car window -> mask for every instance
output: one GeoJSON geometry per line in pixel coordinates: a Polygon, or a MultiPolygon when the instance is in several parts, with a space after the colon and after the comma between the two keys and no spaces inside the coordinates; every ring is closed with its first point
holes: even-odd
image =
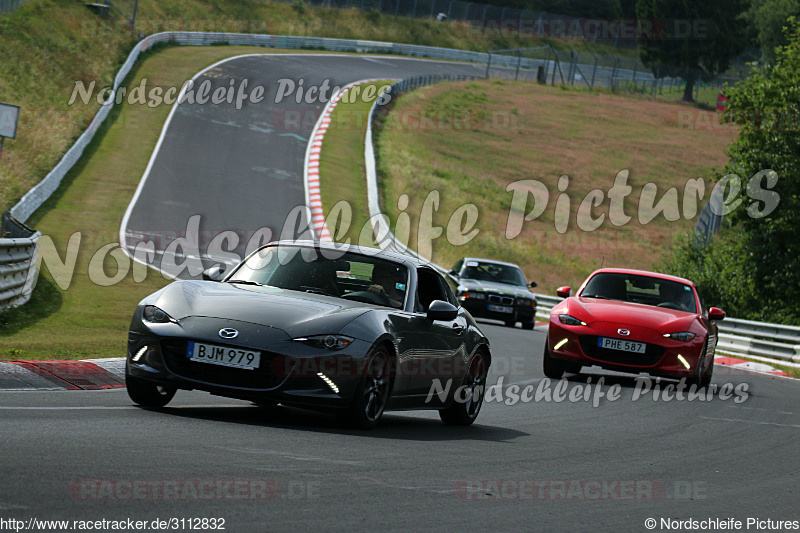
{"type": "Polygon", "coordinates": [[[461,277],[481,281],[487,281],[527,287],[527,281],[519,268],[512,265],[505,265],[492,262],[469,260],[463,270],[461,277]]]}
{"type": "Polygon", "coordinates": [[[335,259],[326,258],[312,249],[293,246],[273,246],[261,250],[247,259],[244,264],[235,271],[228,282],[233,283],[253,283],[309,293],[315,293],[396,308],[404,308],[408,283],[408,269],[403,264],[377,257],[348,252],[335,259]]]}
{"type": "Polygon", "coordinates": [[[578,296],[587,298],[610,299],[643,304],[695,313],[697,308],[692,287],[686,284],[650,276],[645,276],[633,274],[600,272],[591,278],[578,296]]]}
{"type": "Polygon", "coordinates": [[[416,308],[417,312],[427,312],[431,302],[435,300],[441,300],[451,302],[451,298],[454,298],[451,291],[444,290],[447,286],[437,273],[427,268],[420,268],[417,272],[417,289],[416,308]],[[450,298],[448,298],[448,292],[450,292],[450,298]]]}

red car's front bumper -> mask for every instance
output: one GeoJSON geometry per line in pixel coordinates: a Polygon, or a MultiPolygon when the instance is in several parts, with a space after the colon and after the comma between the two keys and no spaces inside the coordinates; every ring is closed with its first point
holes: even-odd
{"type": "Polygon", "coordinates": [[[561,323],[557,315],[553,315],[550,320],[547,340],[550,356],[563,361],[585,366],[597,365],[608,369],[633,373],[645,372],[655,375],[662,375],[679,379],[697,374],[697,366],[701,361],[705,337],[698,334],[691,342],[683,342],[664,337],[654,330],[629,324],[606,322],[599,322],[586,325],[568,325],[561,323]],[[600,337],[611,338],[647,344],[645,353],[637,353],[600,347],[597,342],[600,337]],[[627,330],[629,335],[621,335],[617,330],[627,330]]]}

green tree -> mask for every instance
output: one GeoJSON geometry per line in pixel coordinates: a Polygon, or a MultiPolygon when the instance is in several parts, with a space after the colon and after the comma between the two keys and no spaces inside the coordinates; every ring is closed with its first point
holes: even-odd
{"type": "Polygon", "coordinates": [[[738,136],[728,149],[729,161],[723,172],[727,175],[737,175],[742,180],[741,203],[726,217],[730,227],[705,248],[688,239],[678,242],[666,265],[667,270],[697,281],[708,303],[721,303],[735,317],[800,324],[800,156],[800,93],[797,82],[800,78],[800,25],[790,18],[789,44],[776,50],[776,61],[762,71],[754,71],[750,77],[727,91],[729,98],[725,118],[739,126],[738,136]]]}
{"type": "Polygon", "coordinates": [[[678,75],[687,82],[682,100],[691,102],[694,86],[698,79],[711,79],[718,73],[727,70],[731,59],[742,52],[746,45],[746,25],[741,15],[747,6],[745,0],[637,0],[637,17],[655,22],[664,27],[663,34],[645,36],[640,41],[643,62],[652,68],[659,64],[661,74],[678,75]]]}
{"type": "Polygon", "coordinates": [[[762,56],[765,62],[772,63],[775,59],[775,49],[780,46],[784,46],[788,44],[787,36],[784,30],[790,17],[795,16],[800,16],[800,0],[761,0],[753,2],[744,17],[756,35],[756,39],[760,47],[762,56]]]}

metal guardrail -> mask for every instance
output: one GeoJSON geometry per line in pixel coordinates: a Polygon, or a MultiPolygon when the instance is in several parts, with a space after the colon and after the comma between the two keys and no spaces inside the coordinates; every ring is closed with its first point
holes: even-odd
{"type": "Polygon", "coordinates": [[[38,242],[41,234],[16,221],[9,214],[4,214],[2,218],[2,225],[0,229],[0,309],[11,306],[17,306],[28,302],[30,298],[38,277],[36,265],[38,258],[38,242]]]}
{"type": "Polygon", "coordinates": [[[0,15],[10,13],[14,11],[28,0],[0,0],[0,15]]]}

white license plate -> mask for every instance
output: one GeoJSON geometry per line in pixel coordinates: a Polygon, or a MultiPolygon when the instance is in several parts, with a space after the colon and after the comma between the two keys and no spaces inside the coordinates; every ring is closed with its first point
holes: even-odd
{"type": "Polygon", "coordinates": [[[646,349],[646,344],[644,343],[630,341],[621,339],[600,337],[598,340],[598,346],[602,348],[638,353],[645,353],[646,349]]]}
{"type": "Polygon", "coordinates": [[[252,351],[193,342],[188,342],[187,357],[196,362],[212,364],[251,370],[259,367],[260,359],[260,352],[252,351]]]}
{"type": "Polygon", "coordinates": [[[504,306],[488,304],[488,310],[491,311],[502,313],[513,313],[513,308],[508,306],[504,306]]]}

